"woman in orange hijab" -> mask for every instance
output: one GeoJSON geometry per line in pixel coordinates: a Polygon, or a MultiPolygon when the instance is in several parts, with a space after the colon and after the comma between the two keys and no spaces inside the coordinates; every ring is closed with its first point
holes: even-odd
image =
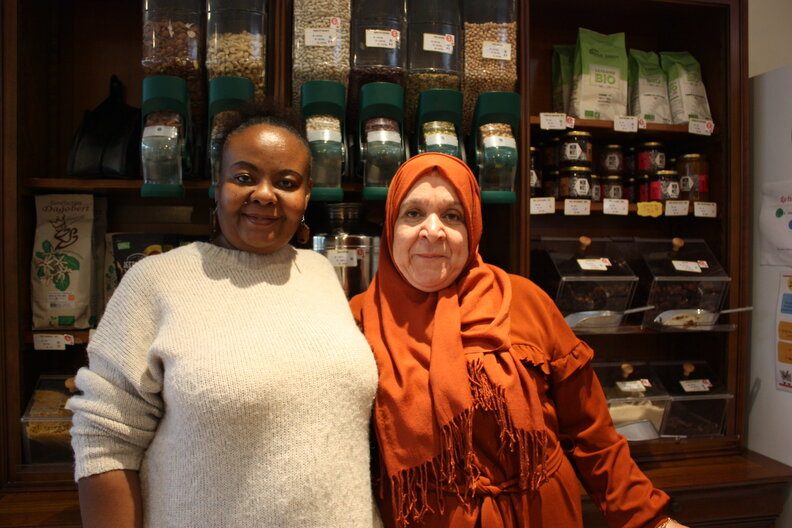
{"type": "Polygon", "coordinates": [[[351,300],[352,309],[374,351],[381,377],[373,415],[380,456],[381,509],[387,528],[505,528],[553,526],[571,528],[582,525],[579,479],[613,528],[681,528],[663,513],[669,497],[655,488],[631,460],[626,440],[614,430],[603,393],[589,362],[594,352],[573,334],[550,298],[530,281],[484,263],[477,250],[483,227],[478,185],[472,173],[459,158],[429,152],[409,159],[396,173],[389,189],[378,272],[369,289],[351,300]]]}

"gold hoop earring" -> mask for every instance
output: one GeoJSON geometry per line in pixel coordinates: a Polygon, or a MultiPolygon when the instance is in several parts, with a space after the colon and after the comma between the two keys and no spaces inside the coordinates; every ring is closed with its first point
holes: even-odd
{"type": "Polygon", "coordinates": [[[299,226],[296,234],[296,238],[297,242],[301,244],[305,244],[309,241],[310,237],[310,230],[309,226],[305,223],[305,218],[304,215],[299,226]]]}

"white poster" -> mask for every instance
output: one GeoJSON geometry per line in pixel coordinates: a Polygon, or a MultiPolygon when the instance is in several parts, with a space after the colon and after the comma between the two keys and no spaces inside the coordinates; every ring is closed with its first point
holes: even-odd
{"type": "Polygon", "coordinates": [[[783,182],[767,183],[762,186],[762,198],[760,216],[761,256],[760,261],[762,265],[792,266],[792,180],[783,182]]]}
{"type": "Polygon", "coordinates": [[[777,327],[776,344],[776,389],[792,392],[792,275],[781,275],[780,277],[779,287],[778,304],[776,316],[777,327]]]}

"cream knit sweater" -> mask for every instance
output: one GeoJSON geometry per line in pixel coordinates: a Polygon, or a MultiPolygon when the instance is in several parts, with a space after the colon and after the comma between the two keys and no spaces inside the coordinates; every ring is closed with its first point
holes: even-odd
{"type": "Polygon", "coordinates": [[[145,520],[148,527],[180,527],[367,528],[380,525],[371,490],[369,458],[369,419],[378,376],[372,353],[354,321],[330,263],[318,253],[286,247],[268,256],[220,248],[206,243],[195,243],[138,262],[122,279],[88,347],[90,366],[79,371],[76,384],[85,394],[71,398],[68,405],[75,413],[71,437],[76,459],[76,479],[117,469],[139,470],[143,487],[145,520]]]}

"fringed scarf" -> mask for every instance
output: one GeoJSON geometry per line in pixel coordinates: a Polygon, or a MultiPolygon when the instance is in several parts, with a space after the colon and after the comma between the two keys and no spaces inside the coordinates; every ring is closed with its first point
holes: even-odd
{"type": "Polygon", "coordinates": [[[501,452],[514,454],[519,461],[519,489],[536,490],[546,478],[544,471],[546,433],[536,386],[523,386],[517,373],[518,361],[511,352],[510,323],[511,283],[502,269],[485,264],[478,253],[482,224],[478,184],[463,161],[447,155],[432,153],[415,156],[402,165],[391,183],[386,204],[386,216],[377,275],[362,299],[363,330],[373,349],[379,368],[379,388],[375,403],[374,418],[384,469],[391,484],[393,509],[398,527],[419,522],[428,511],[443,512],[443,492],[455,492],[466,505],[472,503],[477,475],[473,462],[472,428],[474,412],[492,411],[500,426],[501,452]],[[435,171],[450,182],[463,206],[468,236],[469,259],[455,283],[437,292],[427,293],[417,290],[406,281],[395,266],[392,253],[394,228],[400,205],[418,179],[435,171]]]}

